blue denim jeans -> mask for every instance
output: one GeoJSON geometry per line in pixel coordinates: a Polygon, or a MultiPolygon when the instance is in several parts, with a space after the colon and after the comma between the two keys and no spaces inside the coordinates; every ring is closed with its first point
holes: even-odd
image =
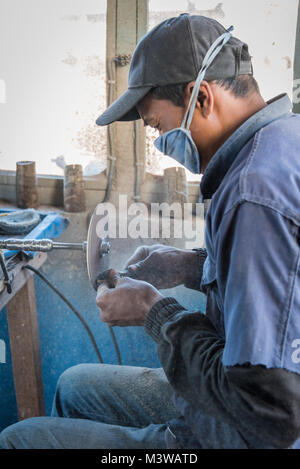
{"type": "Polygon", "coordinates": [[[51,417],[36,417],[21,421],[5,429],[0,435],[0,448],[33,449],[161,449],[166,448],[165,435],[167,428],[166,422],[179,416],[172,402],[172,390],[162,369],[113,365],[81,364],[66,370],[61,376],[58,382],[52,409],[51,417]]]}

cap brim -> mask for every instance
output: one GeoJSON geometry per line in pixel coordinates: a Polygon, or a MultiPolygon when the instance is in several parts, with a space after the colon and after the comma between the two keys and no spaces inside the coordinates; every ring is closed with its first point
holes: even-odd
{"type": "Polygon", "coordinates": [[[144,87],[130,88],[125,92],[115,101],[108,107],[104,113],[97,118],[96,124],[100,126],[104,126],[112,123],[116,121],[130,121],[139,119],[140,117],[137,111],[136,106],[141,99],[149,92],[152,86],[144,87]]]}

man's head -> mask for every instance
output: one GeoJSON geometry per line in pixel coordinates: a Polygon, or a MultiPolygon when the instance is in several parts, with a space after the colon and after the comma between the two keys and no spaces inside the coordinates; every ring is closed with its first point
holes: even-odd
{"type": "MultiPolygon", "coordinates": [[[[204,170],[209,160],[217,150],[239,125],[264,105],[256,80],[250,75],[242,75],[238,77],[211,81],[212,82],[202,81],[190,129],[191,135],[199,153],[202,171],[204,170]]],[[[170,130],[180,127],[188,105],[195,81],[187,83],[153,88],[137,105],[137,109],[145,124],[157,129],[160,135],[164,134],[170,130]]]]}
{"type": "Polygon", "coordinates": [[[128,90],[103,113],[96,121],[98,125],[106,125],[117,120],[127,121],[142,118],[145,123],[157,128],[161,134],[180,126],[191,97],[195,82],[212,45],[225,36],[222,47],[211,63],[206,67],[204,80],[199,90],[190,130],[203,164],[232,126],[231,117],[241,120],[240,112],[237,112],[238,108],[260,96],[256,82],[252,77],[252,65],[247,45],[229,34],[221,24],[214,20],[200,16],[184,14],[161,23],[144,36],[135,49],[130,66],[128,90]]]}

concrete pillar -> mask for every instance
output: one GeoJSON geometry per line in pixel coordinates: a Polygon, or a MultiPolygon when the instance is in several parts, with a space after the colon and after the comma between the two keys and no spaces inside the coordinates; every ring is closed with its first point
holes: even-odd
{"type": "Polygon", "coordinates": [[[300,4],[299,2],[298,11],[297,29],[296,34],[295,54],[294,69],[294,106],[293,111],[300,114],[300,4]]]}
{"type": "Polygon", "coordinates": [[[185,168],[181,167],[171,167],[164,170],[164,182],[167,186],[166,191],[167,197],[167,201],[170,205],[174,203],[178,203],[182,205],[189,202],[188,191],[185,168]]]}
{"type": "MultiPolygon", "coordinates": [[[[112,72],[108,76],[114,75],[115,83],[113,87],[114,92],[112,98],[115,99],[123,93],[127,88],[130,58],[138,41],[147,31],[147,0],[107,0],[107,70],[112,72]],[[117,62],[115,58],[122,58],[117,62]]],[[[130,202],[134,200],[139,201],[139,199],[134,197],[139,185],[143,182],[145,170],[145,132],[142,121],[136,122],[119,122],[112,124],[112,130],[111,135],[113,151],[113,156],[117,159],[113,162],[115,167],[112,183],[112,189],[110,201],[117,204],[119,194],[128,194],[128,201],[130,202]],[[136,153],[138,158],[135,158],[136,153]]],[[[108,92],[110,84],[108,83],[108,92]]]]}

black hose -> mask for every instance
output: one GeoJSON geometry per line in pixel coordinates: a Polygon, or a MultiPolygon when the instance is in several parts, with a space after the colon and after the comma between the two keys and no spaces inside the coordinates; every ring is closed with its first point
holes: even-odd
{"type": "Polygon", "coordinates": [[[27,265],[26,265],[22,267],[24,268],[32,271],[36,274],[59,296],[69,307],[81,322],[85,328],[89,336],[94,348],[100,363],[101,363],[102,365],[103,361],[101,354],[99,350],[92,332],[91,331],[88,325],[84,319],[81,315],[74,307],[69,301],[51,282],[38,270],[31,266],[27,265]]]}
{"type": "Polygon", "coordinates": [[[114,333],[113,329],[110,325],[109,327],[110,333],[115,347],[116,355],[117,353],[118,364],[121,365],[122,365],[122,362],[121,355],[117,340],[114,333]]]}

